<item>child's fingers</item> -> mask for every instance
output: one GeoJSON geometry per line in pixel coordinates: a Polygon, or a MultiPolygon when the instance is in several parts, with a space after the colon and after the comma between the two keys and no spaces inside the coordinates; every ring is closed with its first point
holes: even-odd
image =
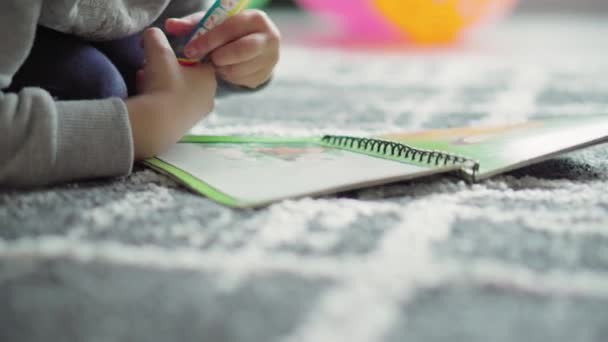
{"type": "Polygon", "coordinates": [[[219,47],[237,39],[256,32],[277,32],[272,35],[278,36],[278,31],[264,12],[254,10],[248,10],[229,18],[223,23],[217,27],[189,43],[185,48],[186,55],[190,58],[203,58],[205,55],[219,47]]]}
{"type": "Polygon", "coordinates": [[[177,62],[176,57],[164,33],[159,28],[149,28],[144,33],[145,58],[146,62],[145,69],[149,76],[153,73],[155,74],[161,72],[164,74],[161,76],[170,76],[167,74],[174,72],[177,66],[177,62]]]}
{"type": "Polygon", "coordinates": [[[268,68],[268,63],[261,58],[257,58],[242,63],[218,67],[216,67],[216,72],[220,75],[226,80],[232,81],[245,78],[252,75],[257,73],[262,70],[268,68]]]}
{"type": "Polygon", "coordinates": [[[168,33],[177,36],[184,36],[190,34],[195,27],[205,14],[204,12],[198,12],[182,18],[171,18],[166,20],[165,24],[165,28],[168,33]]]}
{"type": "Polygon", "coordinates": [[[226,81],[243,86],[253,89],[258,87],[265,82],[270,78],[272,74],[271,70],[262,69],[246,77],[233,80],[233,79],[224,78],[226,81]]]}
{"type": "Polygon", "coordinates": [[[266,43],[266,35],[261,33],[254,33],[222,46],[211,53],[210,58],[216,66],[225,66],[244,62],[253,59],[262,53],[266,43]]]}
{"type": "Polygon", "coordinates": [[[144,40],[145,54],[145,60],[147,65],[152,64],[165,63],[169,61],[175,61],[176,57],[164,33],[159,28],[150,28],[145,31],[143,36],[144,40]]]}

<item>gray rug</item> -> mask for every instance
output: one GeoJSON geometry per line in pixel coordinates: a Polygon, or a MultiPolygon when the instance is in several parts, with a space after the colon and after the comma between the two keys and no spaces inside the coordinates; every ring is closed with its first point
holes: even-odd
{"type": "MultiPolygon", "coordinates": [[[[330,197],[282,202],[260,210],[232,210],[190,193],[165,177],[139,167],[126,179],[97,181],[22,192],[0,192],[0,341],[451,341],[606,341],[608,335],[608,146],[601,146],[556,159],[472,186],[451,177],[390,185],[330,197]]],[[[442,52],[392,50],[386,53],[323,49],[287,42],[275,82],[262,93],[220,100],[215,113],[197,127],[196,133],[297,135],[330,132],[366,134],[398,129],[410,130],[514,122],[537,117],[608,114],[608,26],[604,18],[521,17],[462,46],[442,52]]]]}

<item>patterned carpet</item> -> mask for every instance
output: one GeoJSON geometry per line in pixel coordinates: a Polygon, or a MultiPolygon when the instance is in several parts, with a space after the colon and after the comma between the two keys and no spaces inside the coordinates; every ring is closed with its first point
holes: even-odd
{"type": "MultiPolygon", "coordinates": [[[[447,177],[391,185],[323,198],[287,201],[259,210],[231,210],[190,193],[165,177],[140,167],[125,180],[103,180],[24,192],[0,192],[0,341],[284,341],[606,341],[608,332],[608,146],[598,146],[475,185],[447,177]]],[[[264,92],[221,99],[214,113],[196,128],[196,133],[298,135],[323,133],[367,134],[399,129],[419,129],[515,122],[537,117],[608,114],[608,21],[599,17],[522,17],[474,39],[470,44],[441,51],[348,51],[287,42],[275,81],[264,92]]]]}

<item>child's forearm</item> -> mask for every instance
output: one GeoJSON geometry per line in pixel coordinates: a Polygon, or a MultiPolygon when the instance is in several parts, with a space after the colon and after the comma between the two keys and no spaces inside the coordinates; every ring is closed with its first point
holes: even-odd
{"type": "Polygon", "coordinates": [[[133,158],[131,132],[126,108],[120,99],[108,99],[104,100],[55,102],[51,96],[42,89],[29,88],[17,94],[11,93],[0,94],[0,187],[31,187],[81,179],[126,175],[131,171],[133,158]]]}
{"type": "Polygon", "coordinates": [[[140,160],[149,158],[161,153],[172,144],[178,141],[183,133],[188,127],[184,128],[179,120],[170,120],[166,113],[177,114],[175,103],[171,99],[166,96],[158,95],[140,95],[127,100],[126,103],[128,109],[132,132],[135,159],[140,160]]]}
{"type": "Polygon", "coordinates": [[[145,94],[128,99],[126,103],[129,112],[133,141],[135,160],[141,160],[150,158],[163,152],[178,141],[205,115],[210,112],[203,107],[198,108],[189,105],[189,99],[180,99],[179,94],[161,93],[159,94],[145,94]]]}

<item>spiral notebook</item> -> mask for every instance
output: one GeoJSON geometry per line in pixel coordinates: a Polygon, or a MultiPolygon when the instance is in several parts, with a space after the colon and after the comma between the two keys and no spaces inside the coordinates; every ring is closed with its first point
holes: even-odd
{"type": "Polygon", "coordinates": [[[289,198],[324,195],[445,173],[453,173],[471,182],[477,182],[502,173],[546,160],[565,153],[608,141],[608,115],[539,120],[503,126],[458,128],[417,132],[395,132],[369,137],[334,135],[298,138],[229,136],[188,136],[165,153],[145,162],[149,166],[174,178],[195,192],[232,207],[258,207],[289,198]]]}

